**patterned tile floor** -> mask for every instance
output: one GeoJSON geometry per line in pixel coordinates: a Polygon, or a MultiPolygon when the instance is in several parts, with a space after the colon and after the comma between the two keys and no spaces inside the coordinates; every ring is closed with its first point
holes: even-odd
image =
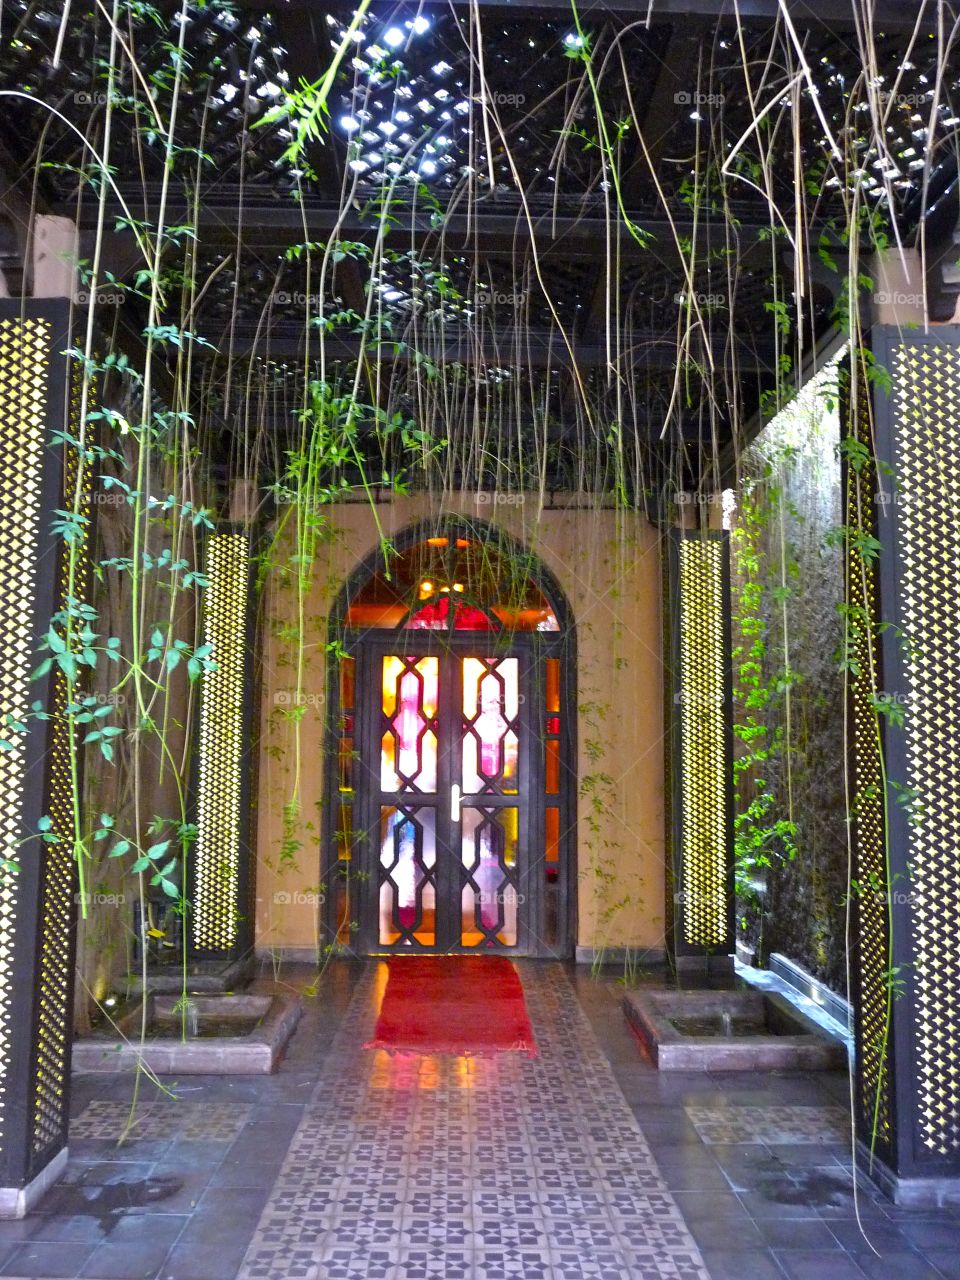
{"type": "MultiPolygon", "coordinates": [[[[123,1076],[76,1076],[68,1176],[23,1223],[0,1223],[0,1276],[97,1280],[354,1280],[467,1280],[696,1277],[713,1280],[950,1280],[960,1280],[960,1212],[901,1211],[868,1189],[860,1193],[857,1223],[845,1136],[845,1075],[659,1074],[641,1056],[619,1010],[619,988],[571,967],[529,963],[520,966],[542,1056],[534,1061],[512,1055],[481,1061],[391,1058],[360,1049],[375,1017],[379,967],[342,963],[331,968],[306,1013],[277,1076],[258,1078],[188,1078],[174,1085],[175,1099],[148,1086],[131,1137],[118,1148],[132,1082],[123,1076]]],[[[305,985],[311,974],[290,970],[286,980],[305,985]]]]}
{"type": "Polygon", "coordinates": [[[379,966],[365,977],[293,1143],[240,1272],[241,1280],[361,1280],[368,1275],[402,1280],[513,1277],[706,1280],[698,1250],[575,999],[565,972],[558,966],[529,966],[524,969],[524,989],[540,1057],[504,1053],[493,1058],[411,1057],[356,1051],[372,1035],[375,1001],[371,998],[384,970],[379,966]]]}

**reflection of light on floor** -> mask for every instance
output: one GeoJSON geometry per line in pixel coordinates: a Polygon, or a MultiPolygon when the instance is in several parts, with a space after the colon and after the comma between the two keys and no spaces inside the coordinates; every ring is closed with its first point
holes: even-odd
{"type": "Polygon", "coordinates": [[[498,1074],[496,1058],[481,1059],[471,1055],[456,1056],[402,1053],[392,1054],[384,1050],[374,1050],[370,1081],[371,1088],[380,1091],[394,1091],[402,1093],[432,1093],[449,1086],[466,1093],[490,1087],[492,1079],[498,1074]]]}

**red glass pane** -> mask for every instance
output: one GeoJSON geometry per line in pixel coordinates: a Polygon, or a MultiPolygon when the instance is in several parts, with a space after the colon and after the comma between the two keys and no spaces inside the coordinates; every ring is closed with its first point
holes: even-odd
{"type": "Polygon", "coordinates": [[[560,731],[560,716],[547,716],[547,733],[551,735],[559,735],[560,731]]]}
{"type": "MultiPolygon", "coordinates": [[[[450,599],[446,595],[439,599],[429,601],[414,613],[405,624],[405,629],[446,630],[449,624],[450,612],[450,599]]],[[[466,631],[483,631],[487,632],[497,630],[497,625],[484,611],[469,604],[457,602],[455,606],[454,619],[454,629],[466,631]]]]}

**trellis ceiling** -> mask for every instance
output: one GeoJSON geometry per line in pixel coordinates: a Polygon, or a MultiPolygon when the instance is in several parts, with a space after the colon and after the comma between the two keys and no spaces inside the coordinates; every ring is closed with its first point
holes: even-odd
{"type": "MultiPolygon", "coordinates": [[[[647,5],[585,11],[583,23],[620,164],[619,192],[596,142],[597,119],[572,15],[561,6],[375,5],[362,24],[333,93],[329,135],[294,169],[282,158],[291,136],[286,122],[261,123],[284,90],[320,78],[353,10],[293,0],[250,0],[232,7],[191,6],[186,35],[192,89],[185,95],[168,220],[189,220],[189,185],[200,172],[199,242],[189,261],[205,286],[195,325],[211,344],[205,394],[227,385],[222,408],[230,420],[233,378],[216,369],[217,361],[255,358],[275,370],[303,358],[311,320],[321,316],[330,359],[347,365],[368,345],[371,327],[356,320],[369,309],[377,316],[377,352],[394,366],[388,385],[412,405],[410,352],[480,371],[503,369],[561,391],[550,420],[557,452],[572,448],[591,412],[583,388],[596,383],[598,422],[616,419],[651,448],[660,440],[665,405],[670,407],[669,446],[718,440],[755,411],[781,357],[770,318],[772,302],[811,345],[828,331],[842,273],[844,209],[854,186],[882,224],[895,214],[901,234],[914,234],[922,208],[954,199],[960,72],[934,86],[937,32],[912,29],[902,6],[883,0],[869,78],[840,0],[822,4],[824,23],[795,18],[817,89],[813,95],[775,5],[749,0],[742,23],[719,22],[720,0],[661,0],[646,24],[647,5]],[[798,305],[787,244],[799,202],[817,256],[798,305]],[[319,279],[315,260],[287,255],[298,242],[326,243],[335,229],[356,245],[319,279]],[[367,262],[383,182],[392,183],[386,258],[371,277],[367,262]],[[664,393],[665,376],[681,359],[703,381],[703,395],[664,393]],[[830,159],[834,141],[856,159],[853,172],[830,159]],[[746,87],[770,109],[757,127],[746,87]],[[618,201],[642,232],[633,238],[618,217],[618,201]],[[782,224],[771,233],[770,199],[782,224]]],[[[102,133],[110,30],[97,6],[73,3],[60,66],[53,65],[62,6],[21,0],[4,6],[0,42],[0,82],[32,92],[98,146],[102,133]]],[[[97,192],[77,179],[84,160],[75,131],[45,108],[19,98],[5,100],[1,123],[8,210],[19,193],[11,173],[41,151],[40,196],[46,208],[78,217],[89,249],[97,192]]],[[[134,217],[153,218],[163,169],[143,91],[125,69],[117,86],[126,108],[114,114],[116,181],[134,217]]],[[[180,6],[165,2],[128,19],[123,33],[145,76],[164,73],[180,6]]],[[[119,277],[137,263],[123,230],[107,236],[106,261],[119,277]]],[[[118,319],[134,336],[144,323],[141,302],[128,293],[118,319]]],[[[519,396],[517,418],[534,431],[538,414],[519,396]]],[[[17,253],[13,232],[0,245],[9,272],[17,253]]]]}

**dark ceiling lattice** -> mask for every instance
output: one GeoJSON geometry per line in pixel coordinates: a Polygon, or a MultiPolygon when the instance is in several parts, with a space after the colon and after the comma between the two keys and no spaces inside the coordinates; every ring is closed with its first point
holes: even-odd
{"type": "MultiPolygon", "coordinates": [[[[199,416],[219,413],[224,440],[236,420],[238,387],[265,385],[259,375],[244,382],[233,366],[253,360],[290,385],[259,416],[283,435],[300,400],[296,371],[324,337],[328,367],[346,375],[373,348],[383,369],[376,391],[381,403],[421,416],[433,393],[416,384],[426,367],[457,367],[444,411],[455,446],[459,421],[500,421],[503,437],[484,459],[459,457],[460,477],[522,465],[514,441],[544,437],[558,478],[585,471],[578,448],[596,473],[627,434],[635,457],[666,449],[693,460],[698,439],[724,443],[770,392],[786,341],[807,349],[829,332],[847,250],[842,233],[852,193],[882,228],[894,213],[908,239],[931,204],[948,231],[955,219],[960,63],[938,79],[936,33],[876,32],[869,84],[854,30],[808,23],[798,28],[803,60],[782,20],[723,22],[693,16],[645,23],[635,12],[584,18],[608,141],[617,155],[619,185],[612,178],[572,15],[557,8],[375,5],[337,79],[326,138],[309,146],[296,169],[283,157],[292,137],[289,120],[262,121],[288,90],[320,77],[352,13],[344,6],[249,0],[190,7],[184,36],[188,84],[180,102],[167,220],[197,226],[198,240],[182,237],[167,250],[169,323],[176,323],[179,279],[194,278],[199,295],[190,323],[206,341],[199,416]],[[796,298],[792,244],[799,206],[809,240],[804,298],[796,298]],[[385,183],[392,203],[380,253],[375,248],[385,183]],[[323,265],[325,247],[335,237],[348,243],[323,265]]],[[[29,197],[37,158],[40,207],[79,219],[85,256],[91,252],[98,193],[74,128],[102,147],[111,31],[98,6],[73,3],[60,66],[53,66],[62,6],[13,0],[0,26],[0,83],[39,97],[75,128],[26,98],[5,99],[0,129],[8,188],[0,260],[14,283],[22,248],[10,200],[29,197]]],[[[163,176],[162,147],[143,88],[122,56],[116,81],[105,267],[126,280],[141,266],[131,235],[115,224],[125,196],[131,216],[152,223],[163,176]]],[[[129,6],[121,34],[147,82],[169,82],[178,6],[129,6]]],[[[134,348],[145,321],[145,303],[130,290],[115,319],[134,348]]]]}

